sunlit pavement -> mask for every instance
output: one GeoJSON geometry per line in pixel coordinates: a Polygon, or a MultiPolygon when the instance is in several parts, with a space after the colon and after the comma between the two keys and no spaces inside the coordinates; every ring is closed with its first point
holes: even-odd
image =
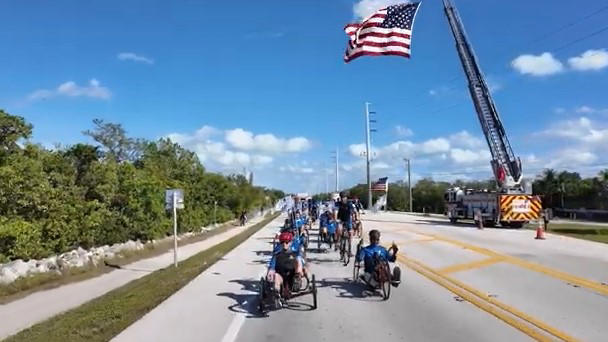
{"type": "Polygon", "coordinates": [[[535,240],[533,230],[491,229],[478,230],[472,226],[447,224],[444,219],[392,213],[364,215],[364,231],[376,228],[382,232],[382,244],[396,242],[400,247],[399,263],[403,270],[401,287],[394,288],[388,301],[364,292],[365,287],[352,281],[352,262],[346,267],[339,263],[337,252],[308,252],[309,264],[318,281],[318,309],[312,310],[312,295],[296,298],[290,307],[260,315],[256,311],[258,280],[264,272],[271,248],[270,242],[282,219],[278,218],[116,338],[120,341],[144,340],[149,341],[330,341],[496,341],[563,340],[604,341],[608,331],[605,323],[608,313],[608,245],[547,234],[547,240],[535,240]]]}

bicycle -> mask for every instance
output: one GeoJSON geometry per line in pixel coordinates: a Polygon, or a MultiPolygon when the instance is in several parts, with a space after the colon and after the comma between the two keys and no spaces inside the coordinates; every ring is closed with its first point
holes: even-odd
{"type": "Polygon", "coordinates": [[[342,233],[340,239],[340,244],[339,248],[340,252],[340,259],[344,264],[344,266],[347,266],[350,260],[351,252],[351,246],[349,240],[349,234],[348,230],[344,227],[343,226],[342,233]]]}

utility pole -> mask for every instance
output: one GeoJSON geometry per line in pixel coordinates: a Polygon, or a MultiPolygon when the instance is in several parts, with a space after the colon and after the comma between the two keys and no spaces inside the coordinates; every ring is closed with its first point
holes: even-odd
{"type": "Polygon", "coordinates": [[[411,180],[410,167],[410,159],[406,158],[403,160],[407,162],[408,183],[409,199],[408,197],[409,207],[409,211],[412,212],[413,212],[412,195],[411,180]]]}
{"type": "Polygon", "coordinates": [[[339,149],[337,146],[335,152],[331,152],[336,154],[336,155],[331,157],[335,159],[335,191],[338,192],[339,192],[339,149]]]}
{"type": "Polygon", "coordinates": [[[325,174],[325,192],[326,194],[329,193],[329,189],[328,184],[329,183],[328,178],[328,173],[327,168],[324,161],[323,167],[325,174]]]}
{"type": "Polygon", "coordinates": [[[366,127],[365,131],[366,141],[366,167],[367,175],[368,197],[368,210],[372,210],[372,192],[371,188],[370,167],[370,144],[371,146],[370,139],[370,130],[369,107],[370,103],[366,102],[365,105],[365,123],[366,127]]]}

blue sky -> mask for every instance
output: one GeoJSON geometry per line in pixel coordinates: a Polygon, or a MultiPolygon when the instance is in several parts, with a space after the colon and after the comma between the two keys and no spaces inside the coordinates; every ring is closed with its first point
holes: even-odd
{"type": "MultiPolygon", "coordinates": [[[[207,169],[227,173],[252,169],[256,183],[292,191],[325,191],[325,167],[329,168],[330,189],[334,179],[329,152],[339,146],[341,165],[341,188],[365,180],[363,161],[358,155],[364,138],[363,108],[366,100],[378,114],[373,143],[376,154],[372,175],[402,179],[404,171],[402,157],[411,157],[414,178],[469,179],[490,177],[489,155],[467,91],[464,77],[440,1],[424,0],[415,21],[411,60],[395,57],[363,57],[345,65],[342,59],[347,39],[342,29],[345,24],[395,1],[380,0],[292,1],[115,1],[93,2],[71,1],[0,2],[0,43],[6,48],[0,56],[0,108],[34,123],[33,141],[48,146],[89,141],[80,132],[89,128],[94,117],[121,123],[132,136],[152,139],[169,136],[197,152],[207,169]]],[[[591,35],[607,26],[606,1],[586,1],[583,7],[564,1],[489,1],[458,0],[456,4],[494,96],[516,154],[521,156],[525,174],[532,177],[546,167],[575,170],[589,176],[608,165],[608,98],[608,30],[591,35]]]]}

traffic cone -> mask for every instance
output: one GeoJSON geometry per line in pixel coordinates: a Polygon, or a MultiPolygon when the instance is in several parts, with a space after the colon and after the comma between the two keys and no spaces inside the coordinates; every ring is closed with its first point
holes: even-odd
{"type": "Polygon", "coordinates": [[[543,225],[542,221],[539,220],[539,223],[536,231],[536,235],[535,239],[540,239],[544,240],[545,238],[544,236],[543,225]]]}

